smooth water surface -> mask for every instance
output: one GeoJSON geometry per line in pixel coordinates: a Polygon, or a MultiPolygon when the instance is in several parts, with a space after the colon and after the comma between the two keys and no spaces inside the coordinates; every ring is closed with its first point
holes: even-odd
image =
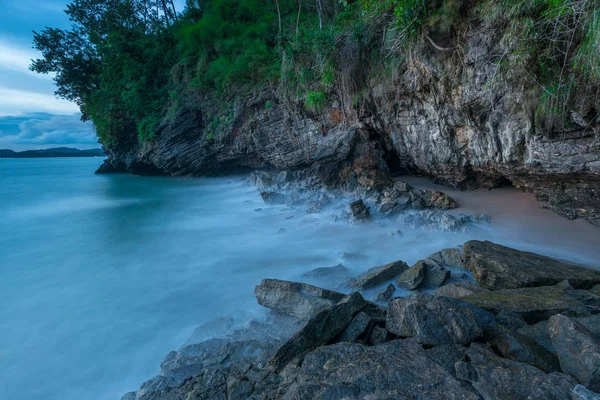
{"type": "MultiPolygon", "coordinates": [[[[160,359],[184,343],[196,326],[229,314],[243,320],[263,312],[253,298],[253,287],[266,277],[299,280],[306,270],[343,263],[355,273],[382,263],[402,259],[410,264],[443,247],[456,246],[471,238],[488,239],[584,263],[598,263],[600,231],[586,223],[567,221],[538,208],[530,196],[508,190],[500,192],[500,202],[493,192],[458,194],[461,201],[500,219],[466,234],[414,231],[396,221],[377,221],[367,226],[354,226],[332,218],[332,212],[307,215],[303,209],[264,205],[257,192],[238,177],[216,179],[146,178],[127,175],[93,175],[102,160],[96,159],[0,159],[0,383],[0,398],[29,400],[116,399],[159,372],[160,359]],[[344,258],[343,253],[352,253],[354,257],[344,258]],[[400,228],[402,236],[391,234],[400,228]]],[[[338,287],[339,281],[311,281],[327,287],[338,287]]]]}

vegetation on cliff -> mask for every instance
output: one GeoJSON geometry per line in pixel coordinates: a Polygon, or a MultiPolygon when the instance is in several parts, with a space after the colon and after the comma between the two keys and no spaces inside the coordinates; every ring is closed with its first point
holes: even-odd
{"type": "MultiPolygon", "coordinates": [[[[356,108],[370,78],[392,76],[411,58],[412,47],[426,41],[437,51],[461,54],[460,44],[469,22],[467,16],[478,21],[491,21],[509,33],[504,53],[490,61],[497,65],[497,76],[485,83],[493,88],[505,71],[521,67],[539,89],[536,96],[538,126],[550,130],[563,129],[571,117],[568,105],[597,97],[600,89],[600,7],[595,0],[483,0],[383,0],[188,0],[184,11],[177,12],[172,0],[74,0],[65,10],[74,24],[70,30],[48,28],[34,35],[34,47],[41,51],[43,57],[34,61],[31,68],[40,73],[56,73],[57,95],[78,103],[85,120],[92,120],[102,143],[111,147],[126,146],[152,138],[158,124],[180,108],[198,106],[208,97],[221,99],[225,103],[266,83],[276,84],[287,98],[301,100],[309,110],[318,111],[338,92],[353,93],[352,106],[356,108]]],[[[215,118],[206,125],[226,124],[231,118],[215,118]]]]}

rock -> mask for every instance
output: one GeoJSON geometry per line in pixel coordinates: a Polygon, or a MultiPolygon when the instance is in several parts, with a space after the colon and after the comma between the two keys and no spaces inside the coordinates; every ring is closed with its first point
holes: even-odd
{"type": "Polygon", "coordinates": [[[393,284],[389,284],[385,289],[380,292],[374,297],[373,301],[378,302],[386,302],[390,299],[391,299],[396,289],[394,285],[393,284]]]}
{"type": "Polygon", "coordinates": [[[465,361],[465,355],[468,348],[462,345],[452,344],[445,344],[443,345],[438,345],[426,350],[427,357],[441,366],[451,375],[456,378],[456,374],[455,363],[461,361],[465,361]]]}
{"type": "Polygon", "coordinates": [[[479,307],[496,312],[507,311],[518,313],[529,323],[534,323],[548,318],[555,314],[562,313],[566,313],[572,316],[587,316],[591,312],[582,303],[572,298],[563,290],[554,286],[547,287],[537,287],[501,290],[475,293],[461,298],[461,300],[471,303],[479,307]]]}
{"type": "Polygon", "coordinates": [[[462,306],[458,303],[447,298],[420,293],[406,298],[397,298],[390,301],[386,323],[387,330],[401,337],[413,337],[421,344],[433,346],[443,344],[467,344],[481,336],[483,330],[471,309],[462,306]]]}
{"type": "Polygon", "coordinates": [[[396,283],[400,286],[405,288],[409,290],[415,290],[420,286],[424,279],[428,268],[426,263],[422,259],[410,268],[405,271],[397,278],[396,283]]]}
{"type": "Polygon", "coordinates": [[[249,180],[250,184],[257,187],[259,189],[263,190],[269,188],[273,184],[273,180],[271,175],[264,171],[255,171],[250,174],[249,180]]]}
{"type": "Polygon", "coordinates": [[[463,270],[465,269],[463,264],[462,257],[458,248],[446,248],[435,253],[426,258],[433,260],[439,264],[445,267],[458,270],[463,270]]]}
{"type": "Polygon", "coordinates": [[[554,348],[560,362],[560,366],[563,372],[574,377],[582,384],[591,390],[596,392],[600,391],[600,343],[589,330],[579,323],[571,319],[564,315],[554,315],[548,322],[548,332],[554,348]]]}
{"type": "Polygon", "coordinates": [[[535,366],[545,372],[560,372],[558,358],[532,339],[516,332],[512,332],[501,326],[490,326],[485,328],[484,339],[495,349],[506,358],[515,361],[526,363],[535,366]]]}
{"type": "MultiPolygon", "coordinates": [[[[533,325],[526,325],[518,329],[518,332],[535,340],[547,350],[555,355],[556,352],[552,344],[552,342],[548,333],[548,321],[542,321],[533,325]]],[[[586,317],[574,318],[573,319],[582,325],[591,332],[595,338],[600,338],[600,314],[599,314],[586,317]]]]}
{"type": "Polygon", "coordinates": [[[335,340],[335,342],[354,342],[358,340],[361,336],[367,336],[369,327],[371,323],[371,317],[367,314],[363,312],[359,312],[350,323],[335,340]]]}
{"type": "Polygon", "coordinates": [[[328,346],[320,347],[305,357],[301,367],[289,379],[286,389],[279,388],[286,395],[282,398],[288,400],[303,399],[409,399],[446,400],[459,399],[463,400],[478,399],[477,395],[467,390],[443,368],[431,360],[421,346],[413,340],[397,340],[371,347],[358,344],[340,343],[328,346]]]}
{"type": "Polygon", "coordinates": [[[324,267],[316,268],[308,272],[303,274],[302,277],[317,278],[337,276],[343,276],[348,274],[348,270],[343,264],[339,264],[331,267],[324,267]]]}
{"type": "Polygon", "coordinates": [[[432,286],[441,286],[446,280],[450,278],[451,273],[436,262],[432,260],[424,260],[427,268],[423,282],[424,284],[432,286]]]}
{"type": "Polygon", "coordinates": [[[489,291],[487,289],[483,288],[476,284],[470,282],[462,281],[455,283],[446,285],[439,288],[435,290],[433,294],[437,296],[442,296],[452,298],[459,298],[470,295],[476,293],[489,291]]]}
{"type": "Polygon", "coordinates": [[[434,190],[420,190],[414,189],[411,193],[411,205],[417,208],[420,206],[424,208],[433,208],[445,210],[451,209],[458,208],[458,204],[450,197],[446,194],[440,191],[434,190]]]}
{"type": "Polygon", "coordinates": [[[437,210],[423,210],[408,214],[404,219],[405,223],[413,228],[420,228],[433,231],[439,231],[460,232],[468,230],[468,226],[460,219],[448,213],[437,210]]]}
{"type": "Polygon", "coordinates": [[[571,400],[600,400],[600,394],[591,391],[584,386],[579,384],[575,386],[571,395],[571,400]]]}
{"type": "Polygon", "coordinates": [[[362,199],[360,199],[350,203],[351,218],[353,220],[351,221],[363,223],[371,220],[371,216],[370,212],[369,207],[367,207],[362,199]]]}
{"type": "Polygon", "coordinates": [[[555,372],[548,374],[533,366],[498,357],[485,344],[473,343],[467,351],[468,362],[457,362],[455,366],[458,378],[470,383],[484,399],[505,400],[526,400],[530,399],[549,400],[559,400],[568,399],[576,383],[570,376],[555,372]]]}
{"type": "Polygon", "coordinates": [[[335,305],[323,310],[317,314],[301,329],[288,340],[277,352],[270,361],[275,370],[279,371],[289,363],[296,359],[301,359],[309,352],[320,346],[324,345],[343,331],[350,323],[357,314],[367,305],[367,301],[358,293],[353,293],[335,305]]]}
{"type": "Polygon", "coordinates": [[[600,284],[596,285],[594,285],[589,291],[593,294],[600,296],[600,284]]]}
{"type": "Polygon", "coordinates": [[[600,282],[600,271],[590,270],[577,265],[561,261],[533,253],[516,250],[487,241],[469,241],[463,245],[463,256],[465,267],[473,273],[475,278],[480,285],[492,290],[554,285],[566,280],[576,289],[587,289],[600,282]]]}
{"type": "Polygon", "coordinates": [[[516,331],[521,328],[527,325],[526,321],[523,318],[520,314],[514,312],[508,311],[502,311],[496,314],[496,319],[499,325],[503,326],[511,331],[516,331]]]}
{"type": "Polygon", "coordinates": [[[271,205],[285,204],[286,202],[286,196],[280,193],[264,191],[265,192],[261,192],[261,197],[266,204],[271,205]]]}
{"type": "Polygon", "coordinates": [[[389,334],[389,333],[386,329],[379,326],[374,326],[367,340],[367,344],[371,346],[373,346],[386,342],[388,338],[389,334]]]}
{"type": "Polygon", "coordinates": [[[408,269],[408,265],[402,261],[396,261],[391,263],[371,268],[354,279],[350,280],[346,284],[349,288],[356,289],[367,289],[376,286],[393,279],[408,269]]]}
{"type": "Polygon", "coordinates": [[[280,313],[294,316],[303,320],[307,320],[320,311],[337,303],[345,297],[344,294],[320,288],[307,284],[270,279],[265,279],[255,289],[254,294],[259,304],[280,313]]]}

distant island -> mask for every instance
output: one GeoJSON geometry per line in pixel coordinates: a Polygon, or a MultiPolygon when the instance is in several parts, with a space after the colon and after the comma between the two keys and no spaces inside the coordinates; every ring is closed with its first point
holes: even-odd
{"type": "Polygon", "coordinates": [[[96,157],[105,156],[103,150],[99,148],[97,149],[81,150],[75,148],[59,147],[61,148],[56,148],[33,150],[29,150],[18,152],[7,149],[0,149],[0,158],[47,158],[70,157],[96,157]]]}

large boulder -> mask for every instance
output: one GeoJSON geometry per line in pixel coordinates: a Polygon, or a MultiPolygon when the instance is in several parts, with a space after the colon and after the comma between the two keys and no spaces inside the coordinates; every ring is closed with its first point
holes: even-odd
{"type": "Polygon", "coordinates": [[[431,260],[425,260],[425,264],[427,265],[427,271],[424,278],[423,283],[426,285],[435,286],[439,286],[443,285],[445,281],[449,279],[451,275],[450,271],[446,269],[435,261],[431,260]]]}
{"type": "Polygon", "coordinates": [[[318,313],[301,329],[292,336],[277,352],[270,361],[275,370],[279,371],[292,361],[296,360],[300,360],[309,352],[320,346],[324,345],[337,336],[349,325],[356,315],[369,304],[359,293],[355,292],[345,298],[337,304],[318,313]]]}
{"type": "Polygon", "coordinates": [[[483,288],[476,284],[469,282],[465,281],[462,281],[446,285],[445,285],[435,290],[433,294],[437,296],[442,296],[452,298],[459,298],[467,296],[476,293],[490,291],[487,289],[483,288]]]}
{"type": "Polygon", "coordinates": [[[405,271],[398,277],[396,281],[397,285],[409,290],[415,290],[420,286],[424,279],[427,272],[427,267],[426,263],[422,259],[414,265],[405,271]]]}
{"type": "Polygon", "coordinates": [[[378,302],[386,302],[390,299],[391,299],[393,295],[396,290],[395,286],[393,284],[389,284],[387,287],[375,295],[373,301],[378,302]]]}
{"type": "Polygon", "coordinates": [[[564,400],[570,397],[576,381],[567,375],[555,372],[548,374],[533,366],[499,357],[493,353],[487,345],[476,343],[472,343],[466,354],[468,362],[458,361],[455,366],[458,378],[470,383],[484,399],[505,400],[527,400],[531,399],[548,400],[564,400]]]}
{"type": "Polygon", "coordinates": [[[553,346],[556,351],[563,372],[574,377],[582,384],[594,391],[600,391],[600,341],[594,337],[592,333],[581,324],[563,315],[554,315],[548,322],[548,330],[553,346]]]}
{"type": "Polygon", "coordinates": [[[504,289],[513,289],[525,287],[548,286],[554,285],[566,280],[576,289],[586,289],[600,283],[600,271],[588,269],[581,266],[533,253],[517,250],[487,241],[468,241],[463,246],[463,257],[465,267],[473,273],[475,278],[480,285],[493,290],[504,289]]]}
{"type": "Polygon", "coordinates": [[[500,290],[495,291],[481,292],[462,297],[461,300],[471,303],[479,307],[496,312],[507,311],[518,313],[529,323],[534,323],[548,318],[559,313],[566,313],[573,316],[586,316],[590,314],[590,310],[582,303],[574,299],[567,294],[564,289],[556,286],[540,287],[500,290]]]}
{"type": "Polygon", "coordinates": [[[600,400],[600,394],[591,391],[584,386],[582,385],[576,385],[576,386],[573,391],[572,394],[571,400],[600,400]]]}
{"type": "Polygon", "coordinates": [[[360,199],[350,203],[349,206],[351,213],[351,220],[354,222],[362,223],[370,221],[371,219],[370,209],[366,205],[362,199],[360,199]]]}
{"type": "Polygon", "coordinates": [[[430,255],[427,259],[430,259],[445,267],[458,270],[463,270],[464,266],[461,254],[459,248],[447,248],[430,255]]]}
{"type": "Polygon", "coordinates": [[[285,281],[272,279],[264,279],[260,285],[256,286],[254,293],[259,304],[280,313],[294,316],[303,320],[308,320],[318,312],[335,304],[342,300],[345,296],[344,294],[337,292],[302,283],[285,281]]]}
{"type": "Polygon", "coordinates": [[[281,398],[288,400],[305,399],[363,399],[402,400],[417,399],[440,400],[463,400],[478,399],[477,395],[466,388],[441,366],[430,359],[423,348],[415,340],[397,340],[370,347],[358,344],[342,343],[321,347],[306,356],[300,368],[289,375],[285,387],[279,386],[280,393],[285,393],[281,398]]]}
{"type": "MultiPolygon", "coordinates": [[[[541,321],[533,325],[525,325],[518,329],[518,333],[531,338],[537,342],[550,352],[555,354],[556,352],[552,344],[552,342],[548,333],[548,321],[541,321]]],[[[599,314],[586,317],[572,318],[591,332],[594,337],[600,338],[600,315],[599,314]]]]}
{"type": "Polygon", "coordinates": [[[421,344],[433,346],[443,344],[467,344],[480,337],[483,331],[477,318],[472,309],[462,306],[457,302],[447,298],[434,296],[423,293],[408,297],[395,299],[389,302],[386,326],[387,330],[401,337],[413,337],[421,344]]]}
{"type": "Polygon", "coordinates": [[[366,271],[357,277],[347,282],[346,285],[350,288],[357,290],[362,290],[377,286],[385,282],[393,279],[409,268],[405,262],[401,261],[396,261],[391,263],[374,267],[366,271]]]}

